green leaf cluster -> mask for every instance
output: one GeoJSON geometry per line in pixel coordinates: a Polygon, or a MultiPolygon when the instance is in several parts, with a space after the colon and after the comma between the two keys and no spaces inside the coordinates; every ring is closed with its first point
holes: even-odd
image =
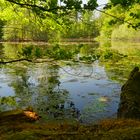
{"type": "Polygon", "coordinates": [[[117,1],[115,0],[111,0],[111,1],[113,5],[110,7],[104,10],[105,14],[104,13],[101,15],[102,21],[102,26],[100,30],[100,34],[101,38],[105,40],[108,39],[114,39],[137,40],[138,37],[139,39],[140,33],[139,35],[140,25],[140,5],[140,1],[127,1],[121,0],[117,1]]]}
{"type": "Polygon", "coordinates": [[[63,60],[66,59],[64,60],[72,59],[74,54],[74,53],[69,50],[67,50],[62,48],[57,44],[50,49],[48,49],[46,50],[46,54],[49,58],[53,58],[57,60],[63,60]]]}

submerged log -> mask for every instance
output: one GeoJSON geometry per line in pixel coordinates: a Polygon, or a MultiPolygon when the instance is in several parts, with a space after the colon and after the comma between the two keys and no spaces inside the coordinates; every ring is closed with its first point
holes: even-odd
{"type": "Polygon", "coordinates": [[[124,85],[122,86],[121,93],[120,102],[117,115],[119,119],[120,118],[125,118],[140,119],[140,72],[138,67],[135,67],[130,74],[128,79],[124,85]]]}

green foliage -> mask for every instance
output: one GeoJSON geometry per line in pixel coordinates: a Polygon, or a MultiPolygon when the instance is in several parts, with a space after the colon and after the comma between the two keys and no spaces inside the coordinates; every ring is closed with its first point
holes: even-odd
{"type": "MultiPolygon", "coordinates": [[[[5,20],[6,22],[5,26],[3,29],[3,39],[9,41],[43,41],[60,41],[60,37],[66,38],[64,37],[73,38],[86,37],[86,38],[90,36],[94,37],[98,35],[99,32],[96,28],[95,22],[93,20],[93,13],[88,11],[84,13],[82,10],[83,8],[82,1],[80,0],[60,0],[62,1],[54,0],[50,0],[44,1],[40,0],[34,1],[28,1],[28,3],[22,0],[18,1],[19,0],[7,0],[4,2],[1,0],[2,9],[0,9],[0,19],[5,20]],[[10,2],[14,4],[11,6],[10,2]],[[20,8],[23,6],[24,4],[24,8],[20,8]],[[62,5],[60,4],[63,3],[62,5]]],[[[96,0],[88,1],[88,3],[84,5],[86,9],[93,10],[97,5],[96,0]]]]}
{"type": "Polygon", "coordinates": [[[61,0],[61,2],[62,2],[67,6],[65,7],[69,9],[73,8],[77,9],[81,9],[81,7],[82,1],[80,0],[61,0]]]}
{"type": "Polygon", "coordinates": [[[110,0],[113,4],[114,5],[121,4],[123,6],[128,6],[126,7],[130,6],[135,3],[140,3],[140,1],[138,0],[110,0]]]}
{"type": "Polygon", "coordinates": [[[128,28],[128,26],[126,24],[122,24],[124,25],[120,25],[117,29],[116,27],[112,32],[111,38],[114,40],[128,40],[135,41],[139,41],[140,34],[140,30],[136,30],[133,28],[128,28]]]}
{"type": "Polygon", "coordinates": [[[103,21],[100,33],[101,39],[105,40],[107,39],[111,39],[111,35],[113,30],[117,27],[123,23],[125,15],[125,11],[123,7],[121,5],[117,5],[115,6],[110,9],[106,10],[106,13],[113,15],[115,15],[115,16],[120,18],[118,19],[117,19],[111,16],[102,15],[101,18],[103,18],[103,21]]]}
{"type": "Polygon", "coordinates": [[[66,59],[64,60],[72,59],[72,58],[74,54],[74,53],[69,50],[64,49],[62,48],[57,44],[55,45],[50,49],[47,49],[46,51],[46,55],[51,58],[53,58],[57,60],[63,60],[66,59]]]}
{"type": "Polygon", "coordinates": [[[93,12],[89,11],[86,11],[82,12],[79,16],[79,13],[75,12],[73,14],[72,20],[73,19],[71,22],[71,24],[69,24],[68,28],[65,29],[65,32],[62,33],[62,37],[65,38],[90,38],[90,37],[94,38],[99,35],[98,27],[96,23],[96,19],[93,12]]]}
{"type": "Polygon", "coordinates": [[[28,46],[30,47],[26,47],[22,48],[22,54],[21,52],[22,56],[28,57],[26,58],[30,58],[32,54],[33,50],[33,46],[28,46]]]}
{"type": "Polygon", "coordinates": [[[20,57],[29,58],[41,58],[43,55],[44,54],[42,48],[35,46],[30,45],[28,46],[23,46],[21,50],[21,51],[18,52],[18,54],[20,57]]]}
{"type": "Polygon", "coordinates": [[[105,52],[103,57],[105,58],[103,59],[111,59],[113,57],[113,53],[108,50],[108,51],[105,52]]]}
{"type": "Polygon", "coordinates": [[[89,0],[86,6],[86,3],[84,6],[85,9],[93,10],[98,6],[97,1],[98,0],[89,0]]]}
{"type": "Polygon", "coordinates": [[[5,24],[5,21],[4,21],[0,19],[0,40],[2,40],[3,32],[3,28],[5,24]]]}
{"type": "Polygon", "coordinates": [[[100,56],[100,54],[96,54],[95,52],[95,54],[88,56],[83,56],[78,59],[84,61],[89,62],[94,62],[95,60],[99,60],[100,56]]]}
{"type": "Polygon", "coordinates": [[[16,98],[12,96],[7,96],[9,97],[0,97],[0,112],[2,110],[3,112],[5,106],[7,109],[9,107],[10,108],[12,106],[16,107],[15,106],[17,105],[16,98]]]}
{"type": "Polygon", "coordinates": [[[97,37],[99,34],[99,27],[101,26],[96,24],[103,24],[102,28],[100,33],[102,38],[111,38],[112,31],[117,27],[125,22],[134,29],[138,29],[140,26],[139,18],[140,12],[140,4],[139,0],[111,0],[109,6],[109,8],[104,11],[108,13],[108,15],[114,15],[112,16],[102,16],[100,21],[95,17],[92,11],[98,7],[97,0],[91,0],[87,1],[87,3],[83,5],[83,0],[46,0],[48,1],[41,0],[31,1],[33,0],[27,2],[23,0],[7,0],[5,1],[1,0],[0,3],[3,6],[0,10],[0,21],[6,21],[5,26],[2,30],[3,30],[3,34],[0,34],[0,39],[3,35],[3,39],[9,41],[35,41],[60,41],[61,38],[78,38],[82,37],[84,38],[97,37]]]}
{"type": "Polygon", "coordinates": [[[36,58],[40,58],[43,54],[42,50],[38,47],[36,47],[34,51],[34,54],[36,58]]]}
{"type": "Polygon", "coordinates": [[[115,5],[113,6],[112,6],[108,9],[105,10],[105,12],[113,16],[106,16],[102,15],[103,20],[104,18],[100,33],[101,35],[101,39],[127,39],[136,40],[139,38],[139,34],[140,20],[139,21],[140,15],[140,6],[139,1],[128,1],[122,0],[116,1],[118,0],[112,0],[111,2],[115,5]],[[135,29],[136,31],[133,30],[135,29]]]}
{"type": "Polygon", "coordinates": [[[134,3],[136,4],[133,4],[129,10],[129,11],[126,12],[126,19],[125,20],[130,22],[132,24],[127,26],[130,27],[131,27],[135,29],[136,30],[140,29],[140,19],[139,21],[140,17],[140,4],[134,3]]]}
{"type": "MultiPolygon", "coordinates": [[[[56,42],[60,41],[61,38],[77,38],[81,37],[86,38],[91,37],[95,37],[99,34],[96,23],[94,20],[93,12],[82,12],[78,13],[77,11],[73,10],[68,14],[64,16],[59,16],[54,13],[45,13],[45,16],[42,18],[40,18],[40,15],[35,15],[32,11],[28,9],[24,9],[17,5],[14,5],[14,11],[12,6],[8,3],[2,3],[3,9],[0,14],[1,16],[1,21],[5,20],[6,22],[4,28],[2,27],[3,34],[1,35],[4,40],[11,41],[51,41],[56,42]]],[[[54,2],[55,3],[54,1],[48,1],[48,5],[54,2]]],[[[70,3],[72,2],[67,2],[70,3]]]]}
{"type": "Polygon", "coordinates": [[[85,120],[86,117],[86,120],[89,116],[89,115],[93,116],[96,121],[96,117],[98,116],[99,113],[101,117],[102,114],[103,116],[102,112],[106,109],[104,108],[108,105],[107,104],[103,102],[99,102],[98,100],[94,100],[94,101],[90,103],[86,106],[84,107],[82,115],[79,117],[83,120],[85,120]]]}
{"type": "Polygon", "coordinates": [[[46,17],[41,19],[41,18],[34,14],[33,13],[31,10],[22,8],[21,7],[17,5],[13,5],[13,6],[7,2],[4,2],[0,1],[1,3],[2,8],[0,10],[0,19],[1,21],[5,21],[4,28],[2,22],[0,28],[3,32],[3,39],[9,41],[29,41],[33,40],[40,41],[47,41],[50,39],[56,38],[57,34],[61,31],[61,27],[59,24],[55,19],[56,16],[52,14],[48,14],[48,16],[44,16],[46,17]]]}
{"type": "Polygon", "coordinates": [[[57,0],[49,0],[45,1],[41,0],[33,1],[29,1],[27,4],[26,1],[22,0],[18,1],[20,0],[6,0],[9,1],[11,3],[12,3],[32,9],[34,12],[40,15],[42,15],[38,13],[40,13],[44,14],[46,12],[51,12],[55,14],[60,14],[62,12],[66,13],[71,10],[75,9],[75,10],[79,11],[83,9],[86,9],[93,10],[98,6],[97,1],[98,0],[89,0],[86,5],[85,3],[83,8],[83,1],[81,0],[59,0],[61,1],[57,0]],[[61,6],[61,2],[63,3],[61,6]],[[59,6],[57,5],[60,4],[59,6]]]}
{"type": "Polygon", "coordinates": [[[117,61],[120,60],[125,57],[127,57],[127,55],[121,53],[116,50],[111,49],[107,48],[100,48],[98,49],[97,49],[95,54],[98,54],[96,56],[99,60],[104,61],[111,61],[109,60],[113,61],[117,61]]]}

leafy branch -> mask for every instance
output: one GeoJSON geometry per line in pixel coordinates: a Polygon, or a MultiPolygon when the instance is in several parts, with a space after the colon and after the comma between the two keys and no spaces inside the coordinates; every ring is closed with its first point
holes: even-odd
{"type": "Polygon", "coordinates": [[[96,8],[95,10],[109,16],[114,18],[117,19],[117,20],[122,22],[123,23],[127,23],[128,25],[129,26],[130,26],[136,29],[137,27],[131,23],[127,21],[126,21],[123,19],[111,14],[106,12],[102,10],[100,10],[96,8]]]}

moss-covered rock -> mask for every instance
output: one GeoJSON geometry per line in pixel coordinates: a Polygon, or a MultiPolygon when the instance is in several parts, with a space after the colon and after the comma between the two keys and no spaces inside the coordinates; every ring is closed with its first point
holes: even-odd
{"type": "Polygon", "coordinates": [[[140,75],[139,68],[137,67],[135,67],[130,74],[128,79],[126,83],[122,86],[121,93],[120,102],[118,110],[118,118],[129,118],[140,119],[140,75]]]}

